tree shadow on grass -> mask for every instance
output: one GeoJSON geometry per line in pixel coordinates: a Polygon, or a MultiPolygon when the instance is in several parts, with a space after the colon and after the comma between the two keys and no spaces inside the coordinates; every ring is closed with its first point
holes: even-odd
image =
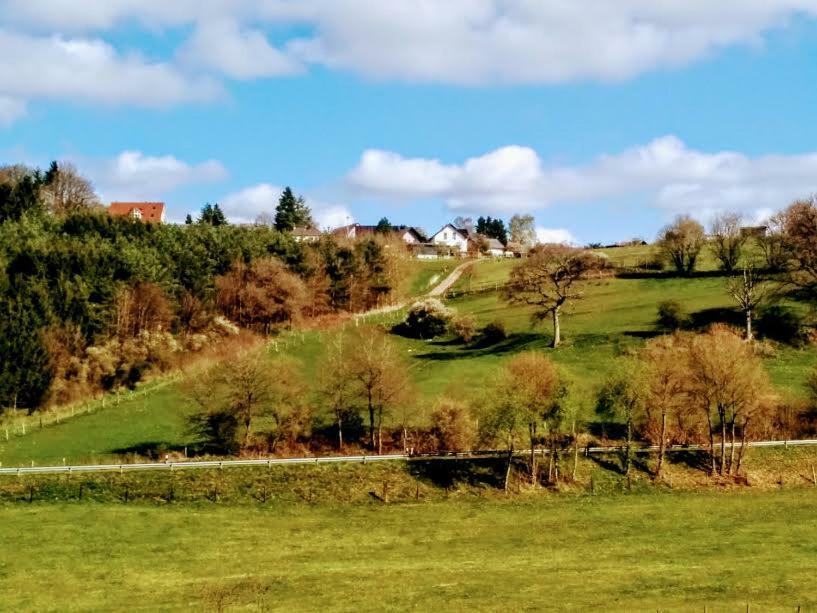
{"type": "Polygon", "coordinates": [[[118,455],[136,455],[153,459],[163,459],[165,454],[178,453],[187,451],[188,456],[198,455],[204,451],[203,447],[199,444],[180,445],[163,441],[149,441],[126,447],[115,449],[111,452],[118,455]]]}
{"type": "Polygon", "coordinates": [[[736,327],[742,327],[745,323],[745,316],[734,308],[728,308],[718,307],[698,311],[691,314],[689,327],[695,330],[703,330],[717,323],[721,323],[736,327]]]}
{"type": "Polygon", "coordinates": [[[414,460],[409,463],[409,472],[416,478],[433,483],[437,487],[451,489],[461,485],[468,485],[478,487],[503,488],[506,461],[499,458],[481,458],[477,459],[414,460]]]}
{"type": "Polygon", "coordinates": [[[616,454],[609,454],[602,455],[594,454],[590,454],[589,459],[603,469],[620,475],[624,475],[622,465],[616,454]]]}
{"type": "Polygon", "coordinates": [[[516,333],[501,341],[489,344],[480,343],[450,351],[443,351],[423,353],[414,356],[419,359],[434,361],[445,361],[461,359],[467,359],[489,355],[500,355],[516,353],[524,350],[536,343],[543,340],[542,336],[534,333],[516,333]]]}
{"type": "Polygon", "coordinates": [[[667,462],[674,464],[681,464],[693,469],[708,472],[712,468],[708,451],[702,450],[675,450],[667,452],[666,457],[667,462]]]}

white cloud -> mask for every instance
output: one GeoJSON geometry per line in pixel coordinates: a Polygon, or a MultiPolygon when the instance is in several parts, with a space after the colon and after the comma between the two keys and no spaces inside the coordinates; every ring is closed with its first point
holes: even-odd
{"type": "Polygon", "coordinates": [[[124,55],[119,53],[109,44],[99,39],[89,38],[68,38],[57,35],[42,37],[17,34],[0,29],[0,96],[20,100],[35,98],[52,98],[154,107],[160,107],[182,102],[214,98],[221,90],[210,78],[189,78],[167,63],[149,61],[136,54],[124,55]]]}
{"type": "Polygon", "coordinates": [[[170,192],[187,185],[217,182],[227,177],[227,170],[217,161],[209,160],[199,164],[190,164],[169,155],[161,156],[150,156],[137,151],[124,151],[114,159],[101,161],[97,160],[80,161],[78,165],[83,169],[87,168],[89,176],[98,187],[104,200],[163,198],[170,192]]]}
{"type": "Polygon", "coordinates": [[[231,19],[210,19],[199,24],[192,36],[183,46],[179,54],[182,61],[192,66],[213,69],[231,78],[243,80],[274,76],[295,74],[302,70],[300,63],[271,46],[263,32],[256,30],[241,30],[238,23],[231,19]]]}
{"type": "Polygon", "coordinates": [[[817,152],[798,155],[769,155],[752,158],[732,151],[707,153],[689,149],[678,137],[666,136],[613,155],[604,155],[585,165],[565,166],[546,165],[533,149],[516,146],[504,147],[458,164],[446,164],[434,159],[408,159],[391,152],[372,150],[364,152],[358,165],[349,173],[347,180],[354,189],[365,194],[398,200],[443,199],[450,208],[478,213],[529,211],[541,209],[553,203],[573,203],[610,200],[624,197],[642,198],[669,212],[690,211],[705,214],[724,209],[735,209],[747,212],[778,208],[793,199],[817,191],[817,152]]]}
{"type": "Polygon", "coordinates": [[[25,102],[19,99],[0,95],[0,127],[9,125],[26,115],[26,106],[25,102]]]}
{"type": "Polygon", "coordinates": [[[580,79],[619,80],[664,67],[678,66],[704,58],[729,46],[761,43],[768,29],[783,26],[796,15],[817,16],[816,0],[595,0],[364,0],[83,0],[0,0],[5,21],[30,29],[67,32],[104,32],[126,23],[156,30],[200,25],[193,37],[203,37],[208,22],[235,22],[235,29],[222,38],[206,36],[209,46],[192,44],[203,64],[240,78],[277,74],[288,63],[268,43],[262,32],[269,27],[297,32],[284,41],[283,50],[290,58],[379,78],[466,84],[503,83],[555,83],[580,79]],[[259,51],[254,60],[249,50],[259,51]]]}
{"type": "Polygon", "coordinates": [[[550,244],[555,243],[573,245],[578,245],[579,243],[569,230],[565,229],[561,229],[537,227],[535,231],[537,242],[543,244],[550,244]]]}
{"type": "MultiPolygon", "coordinates": [[[[220,202],[222,209],[231,221],[235,223],[251,223],[261,214],[273,216],[283,189],[284,188],[266,183],[261,183],[227,195],[220,202]]],[[[317,226],[323,229],[336,227],[350,223],[354,220],[352,215],[348,208],[342,205],[317,201],[307,197],[307,201],[317,226]]]]}

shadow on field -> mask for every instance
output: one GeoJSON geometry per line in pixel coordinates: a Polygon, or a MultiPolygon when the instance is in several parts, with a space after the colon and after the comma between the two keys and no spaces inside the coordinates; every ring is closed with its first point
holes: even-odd
{"type": "Polygon", "coordinates": [[[422,460],[414,460],[409,463],[409,471],[414,477],[431,482],[434,486],[448,489],[452,489],[462,484],[479,487],[502,488],[504,484],[505,460],[498,458],[478,459],[422,460]]]}
{"type": "Polygon", "coordinates": [[[690,327],[696,330],[702,330],[707,328],[716,323],[721,323],[740,328],[745,324],[745,316],[735,309],[719,307],[706,309],[692,313],[690,317],[690,327]]]}
{"type": "Polygon", "coordinates": [[[682,464],[692,469],[699,470],[706,472],[710,467],[710,459],[707,451],[699,450],[679,450],[666,453],[667,462],[674,464],[682,464]]]}
{"type": "Polygon", "coordinates": [[[616,272],[616,277],[624,279],[684,279],[707,278],[716,278],[730,276],[725,272],[720,270],[696,271],[686,274],[682,274],[675,271],[652,271],[648,270],[644,271],[621,270],[616,272]]]}
{"type": "MultiPolygon", "coordinates": [[[[446,361],[460,359],[466,359],[488,355],[499,355],[516,353],[525,350],[535,343],[540,343],[546,340],[539,334],[527,332],[510,334],[506,339],[496,342],[479,341],[471,346],[461,347],[455,350],[429,352],[417,355],[415,358],[434,361],[446,361]]],[[[434,343],[438,347],[448,346],[447,343],[434,343]]]]}
{"type": "Polygon", "coordinates": [[[153,459],[163,459],[165,454],[186,452],[191,456],[197,455],[199,451],[198,447],[193,445],[187,446],[158,441],[150,441],[136,444],[128,447],[115,449],[113,453],[119,455],[129,455],[133,454],[153,459]]]}

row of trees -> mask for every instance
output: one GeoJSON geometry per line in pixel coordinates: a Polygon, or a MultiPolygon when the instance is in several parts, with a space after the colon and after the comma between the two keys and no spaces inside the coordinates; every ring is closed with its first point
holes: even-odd
{"type": "MultiPolygon", "coordinates": [[[[505,479],[507,488],[516,451],[524,448],[528,454],[528,474],[533,484],[574,477],[579,444],[590,424],[568,376],[542,352],[527,352],[511,357],[475,398],[469,394],[439,398],[425,427],[419,427],[415,418],[417,401],[407,366],[387,334],[376,328],[361,328],[351,332],[339,332],[328,340],[312,386],[307,385],[299,368],[292,362],[255,353],[213,368],[208,376],[195,378],[188,393],[201,410],[191,422],[213,450],[232,453],[281,450],[281,444],[331,444],[342,451],[351,443],[381,454],[386,446],[427,451],[460,451],[480,447],[503,448],[508,452],[505,479]],[[569,449],[574,454],[572,471],[563,464],[569,449]],[[542,449],[547,450],[547,469],[538,466],[542,449]],[[309,407],[322,407],[316,414],[309,407]]],[[[712,474],[727,477],[740,473],[748,440],[775,436],[783,427],[781,407],[753,345],[745,343],[732,329],[718,324],[702,334],[680,333],[653,338],[642,349],[619,357],[595,395],[595,415],[612,437],[624,441],[621,470],[624,475],[630,474],[636,440],[659,447],[652,473],[661,478],[669,445],[703,444],[708,449],[706,469],[712,474]]],[[[817,400],[817,374],[812,380],[817,400]]]]}
{"type": "Polygon", "coordinates": [[[737,272],[743,265],[761,268],[768,272],[785,274],[788,280],[800,286],[814,286],[817,282],[817,204],[812,200],[802,200],[794,203],[784,210],[772,216],[762,227],[745,227],[743,217],[734,213],[723,213],[714,218],[709,229],[709,236],[701,224],[688,216],[679,216],[660,233],[657,244],[661,257],[680,274],[691,274],[695,270],[702,250],[708,246],[723,271],[730,274],[737,272]],[[759,249],[759,254],[750,254],[747,248],[751,240],[755,241],[759,249]]]}

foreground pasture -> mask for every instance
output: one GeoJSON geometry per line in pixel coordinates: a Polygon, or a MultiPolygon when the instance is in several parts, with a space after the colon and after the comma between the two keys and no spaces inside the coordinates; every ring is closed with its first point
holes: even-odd
{"type": "Polygon", "coordinates": [[[232,506],[210,504],[156,506],[88,503],[15,505],[0,508],[0,591],[4,610],[342,610],[353,611],[396,610],[704,610],[737,610],[792,611],[817,607],[813,578],[817,553],[817,525],[813,520],[814,494],[810,489],[775,492],[641,494],[588,497],[546,497],[403,504],[232,506]]]}

